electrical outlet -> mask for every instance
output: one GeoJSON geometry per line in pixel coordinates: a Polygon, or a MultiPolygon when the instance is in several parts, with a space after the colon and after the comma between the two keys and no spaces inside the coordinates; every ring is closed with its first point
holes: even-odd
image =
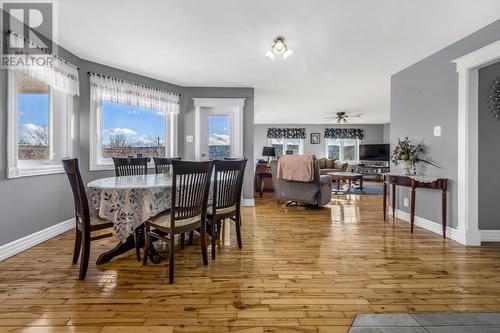
{"type": "Polygon", "coordinates": [[[409,207],[409,199],[408,198],[404,198],[403,203],[404,207],[409,207]]]}

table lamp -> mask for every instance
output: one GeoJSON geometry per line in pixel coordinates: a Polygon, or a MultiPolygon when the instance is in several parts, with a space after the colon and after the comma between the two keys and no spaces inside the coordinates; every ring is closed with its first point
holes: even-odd
{"type": "Polygon", "coordinates": [[[275,157],[276,155],[275,151],[275,147],[263,147],[263,149],[262,156],[266,156],[267,158],[267,163],[269,163],[269,157],[275,157]]]}

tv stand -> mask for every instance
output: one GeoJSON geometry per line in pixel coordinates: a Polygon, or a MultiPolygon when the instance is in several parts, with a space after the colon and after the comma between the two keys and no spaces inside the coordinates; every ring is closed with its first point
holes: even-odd
{"type": "Polygon", "coordinates": [[[357,172],[363,174],[365,177],[368,176],[374,177],[377,181],[382,181],[384,174],[390,171],[389,165],[389,161],[378,161],[360,160],[360,161],[357,167],[357,172]]]}

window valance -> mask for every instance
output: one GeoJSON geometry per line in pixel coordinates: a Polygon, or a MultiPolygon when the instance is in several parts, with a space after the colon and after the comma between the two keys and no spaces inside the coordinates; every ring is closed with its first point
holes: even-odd
{"type": "MultiPolygon", "coordinates": [[[[69,62],[55,55],[54,54],[43,54],[35,55],[17,54],[8,56],[8,63],[7,67],[15,72],[43,82],[55,89],[59,90],[71,95],[79,95],[79,81],[78,68],[69,62]]],[[[32,42],[23,38],[23,37],[12,32],[9,32],[9,42],[11,47],[21,47],[26,43],[31,47],[42,49],[32,42]]]]}
{"type": "Polygon", "coordinates": [[[351,128],[326,128],[325,131],[324,136],[325,138],[334,139],[363,139],[364,137],[364,131],[363,129],[351,128]]]}
{"type": "Polygon", "coordinates": [[[268,128],[267,133],[267,138],[278,139],[305,139],[306,137],[305,128],[268,128]]]}
{"type": "Polygon", "coordinates": [[[94,73],[89,73],[90,77],[91,94],[91,98],[98,101],[106,100],[122,104],[131,105],[144,108],[148,108],[166,112],[179,113],[180,95],[175,93],[149,87],[94,73]]]}

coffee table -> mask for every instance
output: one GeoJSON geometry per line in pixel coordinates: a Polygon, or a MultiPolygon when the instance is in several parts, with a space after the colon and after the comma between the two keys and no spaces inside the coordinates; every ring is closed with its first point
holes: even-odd
{"type": "Polygon", "coordinates": [[[337,191],[340,191],[340,182],[343,181],[348,181],[349,186],[347,192],[351,191],[352,180],[353,181],[359,180],[360,184],[360,189],[362,192],[363,188],[363,174],[350,172],[330,172],[326,174],[331,176],[333,180],[337,181],[337,191]]]}

